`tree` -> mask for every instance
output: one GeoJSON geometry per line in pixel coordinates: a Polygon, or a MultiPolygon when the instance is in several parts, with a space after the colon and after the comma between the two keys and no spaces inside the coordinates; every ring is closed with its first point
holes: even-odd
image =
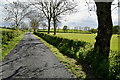
{"type": "Polygon", "coordinates": [[[38,29],[39,25],[39,20],[35,19],[37,18],[31,17],[30,20],[31,20],[30,23],[31,26],[34,30],[35,33],[37,29],[38,29]]]}
{"type": "Polygon", "coordinates": [[[48,24],[48,35],[50,33],[50,29],[52,16],[52,9],[51,2],[47,0],[39,0],[41,1],[37,0],[35,1],[37,2],[33,3],[31,1],[32,5],[34,5],[38,10],[39,8],[40,12],[41,10],[47,20],[48,24]]]}
{"type": "Polygon", "coordinates": [[[63,29],[65,33],[67,31],[67,27],[69,26],[64,26],[63,29]]]}
{"type": "Polygon", "coordinates": [[[42,14],[42,13],[37,12],[39,11],[33,10],[31,14],[27,16],[30,20],[30,24],[33,29],[34,29],[34,32],[36,32],[37,28],[38,30],[39,25],[43,23],[44,19],[43,15],[42,14]]]}
{"type": "Polygon", "coordinates": [[[74,12],[77,5],[73,2],[75,1],[70,2],[72,1],[64,0],[51,0],[52,4],[52,15],[53,21],[54,31],[54,35],[56,35],[57,22],[59,22],[59,20],[58,20],[60,16],[60,15],[64,14],[64,15],[68,13],[74,12]]]}
{"type": "Polygon", "coordinates": [[[105,79],[108,78],[109,74],[109,56],[110,46],[110,42],[112,35],[112,31],[113,33],[112,29],[113,27],[111,15],[111,5],[113,1],[114,0],[108,0],[110,1],[106,0],[102,2],[99,2],[99,0],[94,0],[97,8],[97,12],[98,24],[98,30],[96,40],[94,47],[94,52],[95,50],[94,54],[95,53],[93,58],[94,58],[93,64],[95,64],[94,67],[98,68],[96,69],[99,73],[99,77],[100,76],[105,79]]]}
{"type": "Polygon", "coordinates": [[[41,24],[43,28],[43,30],[45,30],[47,26],[48,25],[44,22],[41,23],[41,24]]]}
{"type": "Polygon", "coordinates": [[[95,47],[99,54],[103,56],[106,56],[108,59],[110,48],[110,41],[112,34],[112,27],[113,27],[111,15],[111,5],[113,0],[110,0],[110,2],[98,2],[98,0],[95,0],[95,3],[97,7],[97,11],[98,23],[98,34],[96,38],[96,40],[95,47]]]}
{"type": "Polygon", "coordinates": [[[14,23],[15,28],[18,28],[20,25],[23,19],[24,18],[31,13],[30,12],[28,9],[29,7],[30,6],[24,3],[20,2],[17,0],[17,1],[7,4],[6,5],[5,9],[7,12],[7,17],[5,19],[6,21],[10,21],[10,22],[14,23]]]}
{"type": "Polygon", "coordinates": [[[118,34],[120,26],[118,25],[114,26],[113,27],[113,34],[118,34]]]}
{"type": "Polygon", "coordinates": [[[35,6],[35,7],[41,11],[42,11],[42,12],[46,18],[48,22],[48,35],[50,31],[50,24],[52,19],[53,21],[54,31],[54,35],[56,35],[56,31],[57,23],[61,22],[59,20],[61,14],[64,14],[69,13],[74,11],[76,6],[74,3],[67,0],[39,0],[41,1],[37,0],[36,1],[35,3],[30,2],[35,6]]]}
{"type": "Polygon", "coordinates": [[[93,33],[97,33],[97,29],[92,28],[91,30],[88,30],[93,33]]]}

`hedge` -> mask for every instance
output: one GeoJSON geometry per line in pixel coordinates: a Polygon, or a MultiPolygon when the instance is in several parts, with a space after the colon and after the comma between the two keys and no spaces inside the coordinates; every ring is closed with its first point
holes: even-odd
{"type": "Polygon", "coordinates": [[[70,40],[65,38],[61,38],[56,36],[53,36],[41,33],[33,33],[35,34],[42,38],[46,41],[54,46],[59,49],[59,51],[65,55],[66,55],[72,58],[78,58],[77,54],[75,53],[80,52],[78,51],[82,48],[86,48],[84,47],[89,43],[82,41],[78,41],[70,40]]]}
{"type": "Polygon", "coordinates": [[[109,62],[109,63],[103,60],[102,62],[102,59],[103,57],[95,53],[97,52],[94,52],[94,48],[93,45],[90,44],[90,43],[82,41],[78,41],[70,40],[65,38],[61,38],[56,36],[49,35],[41,33],[33,33],[42,38],[49,43],[54,46],[58,49],[59,49],[59,51],[65,55],[66,55],[77,60],[78,61],[84,62],[85,63],[91,67],[91,68],[94,72],[96,77],[99,78],[103,78],[107,80],[107,79],[110,80],[119,80],[120,78],[120,57],[116,51],[110,51],[109,62]],[[108,69],[109,69],[108,75],[105,74],[108,72],[105,72],[107,68],[108,69]]]}
{"type": "Polygon", "coordinates": [[[2,45],[5,44],[7,44],[7,41],[9,41],[16,37],[20,35],[20,31],[2,31],[2,45]]]}

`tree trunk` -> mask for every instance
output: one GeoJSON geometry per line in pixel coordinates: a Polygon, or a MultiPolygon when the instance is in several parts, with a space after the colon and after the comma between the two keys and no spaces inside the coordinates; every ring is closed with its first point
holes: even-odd
{"type": "Polygon", "coordinates": [[[56,26],[57,28],[56,23],[56,19],[53,20],[54,28],[54,35],[56,35],[56,26]]]}
{"type": "Polygon", "coordinates": [[[95,2],[97,7],[97,11],[98,23],[98,30],[96,40],[96,44],[95,42],[94,49],[95,53],[93,59],[95,60],[92,62],[95,73],[95,74],[99,75],[99,78],[102,78],[106,80],[107,79],[109,79],[109,58],[108,60],[109,56],[110,46],[110,42],[112,35],[112,27],[113,27],[111,15],[111,6],[112,2],[95,2]]]}
{"type": "Polygon", "coordinates": [[[97,9],[98,23],[98,31],[96,39],[96,42],[94,48],[95,46],[95,50],[97,50],[98,54],[100,54],[102,56],[108,57],[109,56],[110,46],[110,42],[112,34],[112,27],[113,27],[111,15],[111,3],[113,2],[96,2],[97,9]]]}
{"type": "Polygon", "coordinates": [[[18,27],[19,25],[16,21],[16,24],[15,29],[20,29],[18,27]]]}
{"type": "Polygon", "coordinates": [[[48,20],[48,35],[50,32],[50,20],[48,20]]]}
{"type": "Polygon", "coordinates": [[[34,28],[34,34],[36,31],[35,26],[34,28]]]}

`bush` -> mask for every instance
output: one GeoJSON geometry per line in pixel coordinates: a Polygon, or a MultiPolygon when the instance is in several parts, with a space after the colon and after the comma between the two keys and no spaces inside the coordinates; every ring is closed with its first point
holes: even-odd
{"type": "Polygon", "coordinates": [[[113,80],[120,79],[120,56],[117,55],[118,53],[114,51],[111,51],[110,53],[109,62],[107,61],[105,57],[102,56],[97,54],[94,50],[93,45],[92,45],[89,43],[82,41],[76,41],[63,38],[58,37],[45,34],[41,33],[33,33],[35,34],[47,41],[49,43],[55,46],[55,47],[59,49],[59,51],[65,55],[66,55],[77,60],[78,61],[84,62],[85,63],[94,71],[95,75],[98,79],[103,78],[105,79],[103,80],[113,80]]]}
{"type": "Polygon", "coordinates": [[[2,31],[2,44],[7,44],[7,41],[9,41],[16,37],[20,35],[20,31],[2,31]]]}
{"type": "Polygon", "coordinates": [[[47,41],[47,42],[51,44],[57,48],[59,49],[59,51],[65,55],[69,56],[69,57],[77,59],[75,58],[77,58],[76,53],[80,50],[78,49],[83,48],[89,43],[82,41],[75,41],[64,38],[60,38],[58,37],[45,34],[41,33],[33,33],[35,34],[47,41]]]}
{"type": "Polygon", "coordinates": [[[115,51],[111,51],[110,54],[109,58],[110,62],[110,68],[109,66],[110,74],[110,78],[114,80],[116,79],[120,79],[120,55],[117,54],[119,53],[115,51]]]}

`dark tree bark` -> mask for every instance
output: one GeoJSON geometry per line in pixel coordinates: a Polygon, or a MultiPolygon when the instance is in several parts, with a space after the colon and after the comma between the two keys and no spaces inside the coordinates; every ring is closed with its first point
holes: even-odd
{"type": "Polygon", "coordinates": [[[48,35],[50,32],[50,27],[51,25],[50,24],[51,20],[48,20],[48,35]]]}
{"type": "Polygon", "coordinates": [[[54,28],[54,35],[56,35],[56,26],[57,28],[56,23],[56,19],[53,18],[53,22],[54,28]]]}
{"type": "MultiPolygon", "coordinates": [[[[112,35],[112,29],[113,27],[111,13],[111,7],[112,1],[110,2],[95,2],[96,6],[97,6],[97,10],[98,24],[98,30],[96,40],[94,47],[94,55],[93,57],[94,61],[92,61],[93,66],[95,73],[95,74],[99,75],[98,78],[103,78],[105,80],[109,79],[109,61],[108,57],[109,59],[110,46],[110,42],[112,35]]],[[[97,1],[99,0],[94,0],[97,1]]]]}
{"type": "Polygon", "coordinates": [[[100,54],[102,56],[108,57],[109,56],[110,46],[110,42],[112,34],[112,27],[113,27],[111,15],[111,6],[112,2],[95,2],[97,7],[97,11],[98,21],[98,31],[96,39],[96,42],[94,48],[95,46],[95,50],[97,50],[98,54],[100,54]]]}

